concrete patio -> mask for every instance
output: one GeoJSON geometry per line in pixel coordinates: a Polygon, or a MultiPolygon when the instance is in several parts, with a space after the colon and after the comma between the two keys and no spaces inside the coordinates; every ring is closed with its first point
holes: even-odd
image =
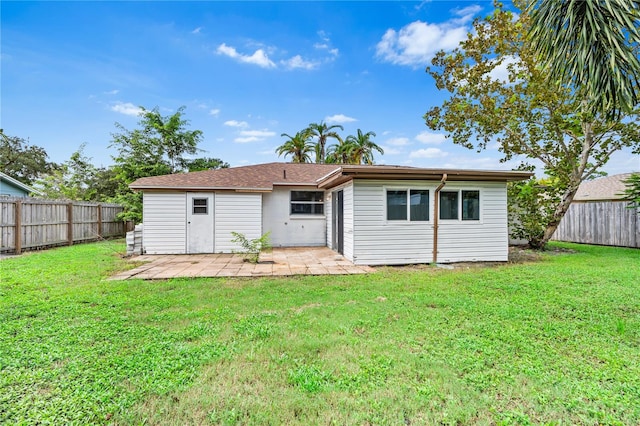
{"type": "Polygon", "coordinates": [[[271,253],[263,253],[258,264],[244,262],[242,256],[238,254],[161,255],[145,255],[133,257],[130,261],[143,262],[149,262],[134,269],[119,273],[110,278],[111,280],[140,279],[167,279],[181,277],[248,277],[271,276],[312,275],[338,275],[371,273],[375,270],[371,267],[355,265],[342,256],[326,247],[300,247],[296,248],[274,248],[271,253]]]}

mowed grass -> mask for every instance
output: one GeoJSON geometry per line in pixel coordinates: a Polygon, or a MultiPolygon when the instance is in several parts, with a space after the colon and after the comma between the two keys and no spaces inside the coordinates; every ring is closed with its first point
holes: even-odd
{"type": "Polygon", "coordinates": [[[105,281],[110,274],[133,266],[119,257],[125,246],[120,242],[105,242],[44,251],[0,262],[0,424],[335,424],[640,424],[640,250],[559,244],[553,247],[573,250],[545,254],[537,262],[446,270],[431,268],[381,268],[372,275],[245,279],[179,279],[163,281],[105,281]]]}

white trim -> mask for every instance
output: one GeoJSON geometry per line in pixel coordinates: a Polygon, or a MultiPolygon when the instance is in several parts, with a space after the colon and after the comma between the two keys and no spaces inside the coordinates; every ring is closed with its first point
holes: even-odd
{"type": "MultiPolygon", "coordinates": [[[[462,187],[455,189],[448,189],[444,187],[439,194],[445,193],[447,192],[454,193],[454,192],[458,194],[458,219],[444,219],[439,217],[439,221],[442,223],[446,223],[483,224],[483,190],[477,187],[462,187]],[[462,217],[463,214],[462,209],[462,191],[477,191],[479,194],[479,204],[478,208],[479,212],[479,219],[471,219],[463,220],[462,217]]],[[[442,211],[442,204],[440,199],[439,202],[439,216],[442,211]]]]}
{"type": "Polygon", "coordinates": [[[384,209],[384,216],[383,218],[385,225],[400,225],[402,226],[410,224],[429,224],[433,223],[433,199],[434,188],[426,186],[405,186],[383,185],[384,197],[383,195],[384,209]],[[388,212],[387,193],[389,190],[394,191],[407,191],[407,219],[389,220],[388,217],[388,212]],[[429,191],[428,198],[428,212],[429,220],[411,220],[410,199],[410,192],[413,190],[429,191]]]}

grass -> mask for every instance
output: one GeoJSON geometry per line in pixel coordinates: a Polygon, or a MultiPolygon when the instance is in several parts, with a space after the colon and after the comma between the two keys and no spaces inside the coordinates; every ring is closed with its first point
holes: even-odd
{"type": "Polygon", "coordinates": [[[284,424],[640,424],[640,250],[557,244],[574,252],[546,253],[536,262],[470,269],[382,268],[372,275],[246,279],[178,279],[162,281],[105,281],[108,276],[131,266],[117,255],[125,249],[121,242],[103,242],[33,253],[0,262],[0,424],[284,424]]]}

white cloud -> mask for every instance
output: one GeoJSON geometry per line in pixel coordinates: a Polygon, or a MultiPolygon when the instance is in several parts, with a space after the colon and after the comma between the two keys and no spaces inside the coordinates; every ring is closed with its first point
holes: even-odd
{"type": "Polygon", "coordinates": [[[223,55],[227,56],[236,60],[243,63],[247,63],[257,65],[263,68],[275,68],[276,66],[274,62],[270,60],[262,48],[255,51],[252,55],[246,55],[238,53],[236,49],[223,43],[217,48],[216,52],[223,55]]]}
{"type": "Polygon", "coordinates": [[[428,148],[426,149],[421,149],[411,152],[409,156],[411,158],[441,158],[445,157],[449,154],[437,148],[428,148]]]}
{"type": "Polygon", "coordinates": [[[112,110],[112,111],[131,116],[138,116],[142,114],[142,109],[134,104],[130,103],[117,102],[109,108],[112,110]]]}
{"type": "Polygon", "coordinates": [[[240,135],[243,136],[254,137],[263,138],[275,136],[275,132],[271,131],[264,129],[266,130],[244,130],[240,132],[240,135]]]}
{"type": "Polygon", "coordinates": [[[257,142],[262,141],[269,137],[275,136],[275,132],[271,131],[264,129],[266,130],[244,130],[239,132],[239,137],[234,138],[234,142],[239,143],[244,143],[257,142]]]}
{"type": "Polygon", "coordinates": [[[420,142],[426,144],[440,144],[446,140],[446,135],[440,133],[436,133],[427,131],[423,131],[416,136],[415,139],[420,142]]]}
{"type": "Polygon", "coordinates": [[[200,34],[203,28],[202,27],[198,27],[196,28],[190,32],[192,33],[190,34],[200,34]]]}
{"type": "Polygon", "coordinates": [[[226,126],[233,127],[248,127],[248,123],[246,121],[229,120],[222,123],[226,126]]]}
{"type": "Polygon", "coordinates": [[[465,39],[470,28],[468,24],[480,10],[479,6],[472,5],[452,12],[456,16],[445,23],[431,23],[419,21],[412,22],[398,30],[388,29],[376,46],[376,56],[387,62],[399,65],[418,66],[426,66],[438,50],[451,50],[458,47],[459,43],[465,39]]]}
{"type": "Polygon", "coordinates": [[[386,141],[387,145],[398,146],[405,146],[410,144],[410,142],[408,138],[404,137],[395,137],[397,138],[392,138],[386,141]]]}
{"type": "Polygon", "coordinates": [[[234,139],[234,142],[239,143],[246,143],[260,141],[261,139],[257,137],[238,137],[234,139]]]}
{"type": "Polygon", "coordinates": [[[115,95],[119,93],[121,91],[117,89],[115,89],[113,90],[104,92],[105,95],[115,95]]]}
{"type": "Polygon", "coordinates": [[[318,63],[305,60],[299,55],[297,55],[289,59],[280,62],[288,69],[303,69],[310,70],[315,69],[318,65],[318,63]]]}
{"type": "Polygon", "coordinates": [[[402,150],[394,147],[385,145],[381,145],[381,148],[383,148],[385,156],[386,155],[396,155],[402,153],[402,150]]]}
{"type": "Polygon", "coordinates": [[[209,115],[211,115],[215,117],[217,117],[221,111],[222,110],[215,108],[217,109],[212,109],[209,111],[209,115]]]}
{"type": "Polygon", "coordinates": [[[346,123],[353,122],[357,121],[357,119],[350,117],[347,116],[343,114],[338,114],[334,115],[325,117],[325,121],[328,123],[346,123]]]}

